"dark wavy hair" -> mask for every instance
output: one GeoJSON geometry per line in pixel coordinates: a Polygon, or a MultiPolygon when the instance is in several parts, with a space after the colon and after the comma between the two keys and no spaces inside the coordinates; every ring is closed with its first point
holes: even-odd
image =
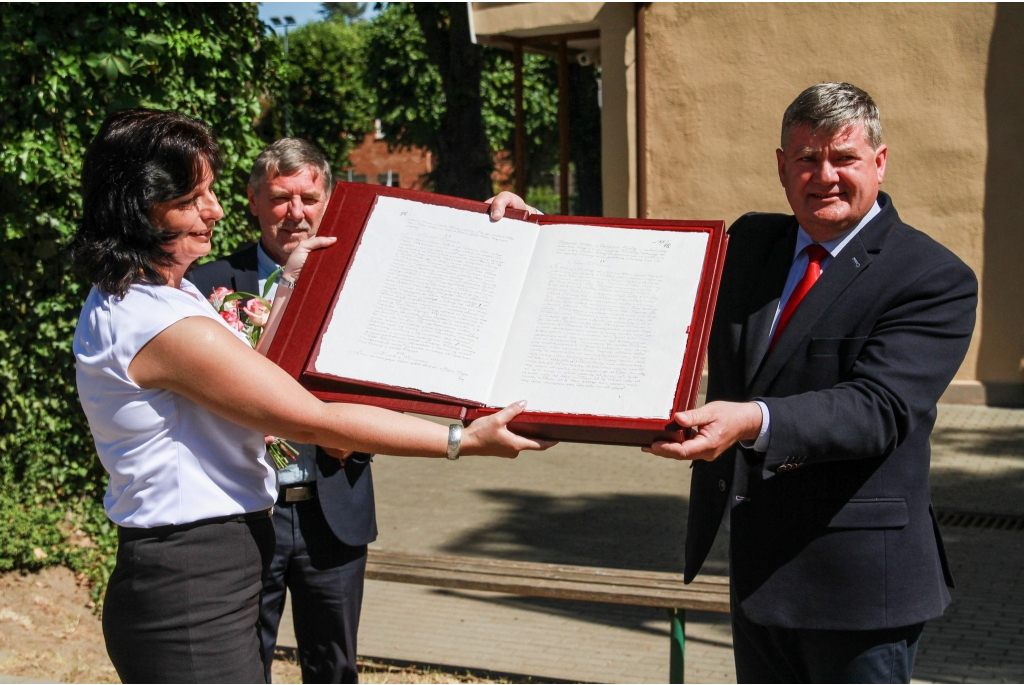
{"type": "Polygon", "coordinates": [[[177,113],[141,108],[117,111],[107,117],[85,154],[82,170],[83,213],[77,232],[68,247],[73,266],[88,281],[107,292],[123,296],[133,283],[144,281],[163,285],[166,281],[156,268],[173,266],[176,260],[166,248],[178,235],[154,226],[149,218],[153,205],[187,195],[203,181],[204,161],[216,176],[221,167],[219,150],[208,126],[200,121],[177,113]]]}

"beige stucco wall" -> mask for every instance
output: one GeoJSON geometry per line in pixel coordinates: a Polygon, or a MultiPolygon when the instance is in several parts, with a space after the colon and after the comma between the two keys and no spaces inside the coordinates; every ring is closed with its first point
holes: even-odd
{"type": "MultiPolygon", "coordinates": [[[[989,163],[991,114],[987,105],[986,84],[992,80],[989,61],[998,12],[994,4],[700,4],[652,3],[648,9],[646,38],[647,194],[648,216],[732,221],[746,211],[789,211],[777,174],[775,158],[782,112],[802,89],[815,83],[842,79],[870,91],[880,108],[890,160],[883,189],[890,193],[902,218],[945,244],[974,269],[982,283],[985,307],[998,312],[999,324],[983,316],[958,379],[1020,383],[1024,350],[1024,247],[1020,221],[1004,199],[992,198],[989,163]],[[986,224],[1001,235],[998,264],[987,253],[986,224]],[[998,268],[1000,278],[985,280],[985,269],[998,268]]],[[[1000,144],[1019,181],[1024,182],[1021,128],[1022,98],[1004,94],[1006,114],[995,117],[1005,130],[1000,144]]],[[[1004,88],[1020,90],[1024,61],[1007,71],[1004,88]]],[[[1021,56],[1007,28],[1004,63],[1021,56]]],[[[1000,22],[1020,26],[1020,12],[1002,9],[1000,22]]]]}

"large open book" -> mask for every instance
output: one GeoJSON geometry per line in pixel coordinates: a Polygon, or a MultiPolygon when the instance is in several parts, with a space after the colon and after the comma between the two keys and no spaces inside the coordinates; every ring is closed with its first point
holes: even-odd
{"type": "Polygon", "coordinates": [[[520,217],[491,221],[481,205],[430,194],[339,183],[319,232],[340,237],[336,246],[313,254],[280,326],[290,333],[275,338],[269,355],[324,399],[367,402],[419,412],[470,419],[524,398],[529,410],[516,420],[523,432],[565,439],[642,444],[661,432],[672,431],[671,414],[694,403],[724,246],[722,222],[644,222],[572,217],[520,217]]]}

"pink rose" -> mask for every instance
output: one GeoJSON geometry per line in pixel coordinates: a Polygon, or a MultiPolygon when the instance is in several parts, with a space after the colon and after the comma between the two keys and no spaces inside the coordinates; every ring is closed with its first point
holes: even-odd
{"type": "Polygon", "coordinates": [[[235,309],[228,310],[220,311],[220,315],[229,327],[236,329],[234,330],[242,331],[244,327],[235,309]]]}
{"type": "MultiPolygon", "coordinates": [[[[213,292],[209,298],[211,304],[219,313],[224,307],[226,295],[227,296],[234,293],[234,291],[225,287],[217,287],[213,292]]],[[[237,301],[231,301],[228,306],[232,305],[237,301]]],[[[236,307],[229,307],[233,309],[236,307]]]]}
{"type": "Polygon", "coordinates": [[[266,325],[271,310],[258,299],[250,299],[243,309],[250,323],[257,327],[262,327],[266,325]]]}

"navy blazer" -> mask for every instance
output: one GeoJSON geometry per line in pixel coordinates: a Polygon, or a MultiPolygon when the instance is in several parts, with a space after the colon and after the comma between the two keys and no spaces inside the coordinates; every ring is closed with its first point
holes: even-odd
{"type": "MultiPolygon", "coordinates": [[[[346,460],[344,467],[318,447],[316,455],[318,500],[322,511],[331,529],[339,540],[350,546],[360,546],[375,541],[377,534],[370,454],[356,453],[346,460]]],[[[186,276],[207,298],[216,287],[227,287],[233,290],[258,294],[257,250],[254,244],[229,256],[192,269],[186,276]]]]}
{"type": "Polygon", "coordinates": [[[888,195],[879,193],[880,212],[843,248],[807,295],[769,353],[769,333],[792,262],[798,226],[794,216],[749,213],[733,224],[709,346],[708,401],[763,401],[770,411],[770,445],[763,455],[736,445],[712,462],[695,462],[691,484],[685,570],[687,583],[699,572],[717,533],[726,506],[731,506],[730,571],[734,601],[754,623],[791,628],[865,630],[911,625],[942,615],[953,583],[930,500],[930,436],[936,417],[936,404],[965,357],[975,324],[977,281],[971,269],[945,247],[901,221],[888,195]]]}

